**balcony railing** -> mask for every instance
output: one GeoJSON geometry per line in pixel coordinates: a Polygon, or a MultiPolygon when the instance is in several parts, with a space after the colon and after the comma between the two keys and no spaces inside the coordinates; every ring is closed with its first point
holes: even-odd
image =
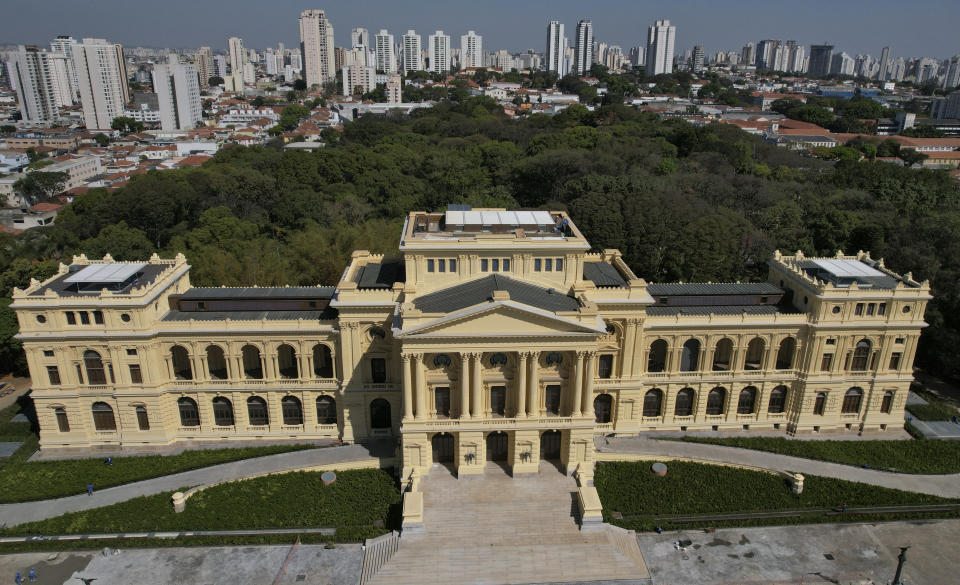
{"type": "Polygon", "coordinates": [[[403,426],[409,429],[423,429],[427,430],[438,429],[448,429],[480,427],[513,428],[553,428],[570,426],[577,422],[572,417],[549,416],[545,417],[513,418],[491,418],[451,419],[427,419],[423,420],[409,419],[403,421],[403,426]]]}

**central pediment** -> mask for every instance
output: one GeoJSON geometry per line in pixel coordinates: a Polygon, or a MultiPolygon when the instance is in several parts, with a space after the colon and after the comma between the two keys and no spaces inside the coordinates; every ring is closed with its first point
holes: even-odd
{"type": "Polygon", "coordinates": [[[401,318],[401,329],[396,333],[396,337],[529,337],[552,336],[591,336],[606,335],[604,323],[597,317],[586,323],[571,317],[562,316],[513,301],[505,300],[491,302],[456,311],[434,319],[415,319],[413,324],[409,324],[401,318]]]}

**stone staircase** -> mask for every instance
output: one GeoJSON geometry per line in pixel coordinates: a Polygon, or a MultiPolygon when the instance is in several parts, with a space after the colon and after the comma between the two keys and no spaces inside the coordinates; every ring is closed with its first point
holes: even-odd
{"type": "Polygon", "coordinates": [[[360,581],[360,585],[366,585],[372,576],[376,574],[393,556],[397,551],[399,544],[399,534],[395,531],[372,539],[365,540],[363,562],[360,581]]]}
{"type": "Polygon", "coordinates": [[[367,572],[366,557],[364,567],[365,585],[418,585],[572,583],[601,581],[620,584],[649,584],[650,578],[633,532],[612,527],[591,531],[580,531],[575,518],[577,486],[574,480],[561,474],[553,466],[543,465],[539,477],[513,479],[498,467],[491,466],[482,478],[456,479],[444,467],[435,467],[422,483],[424,495],[424,533],[420,535],[402,535],[395,553],[388,561],[380,563],[379,570],[367,572]]]}

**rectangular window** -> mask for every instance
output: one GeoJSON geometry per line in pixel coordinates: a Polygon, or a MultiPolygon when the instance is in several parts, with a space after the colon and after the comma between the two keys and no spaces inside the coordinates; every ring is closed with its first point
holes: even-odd
{"type": "Polygon", "coordinates": [[[826,342],[827,345],[835,345],[836,343],[836,339],[827,339],[826,342]]]}
{"type": "Polygon", "coordinates": [[[131,379],[131,383],[136,384],[142,384],[142,376],[140,366],[137,364],[129,364],[129,370],[131,379]]]}
{"type": "Polygon", "coordinates": [[[895,343],[898,344],[904,344],[905,342],[905,338],[901,337],[895,339],[895,343]]]}
{"type": "Polygon", "coordinates": [[[878,305],[877,314],[880,316],[884,316],[886,312],[886,303],[881,303],[878,305]]]}
{"type": "Polygon", "coordinates": [[[54,351],[52,350],[43,350],[43,353],[44,357],[54,357],[54,351]]]}
{"type": "Polygon", "coordinates": [[[548,415],[560,415],[561,391],[561,387],[558,385],[551,385],[546,387],[545,392],[545,409],[548,415]]]}
{"type": "Polygon", "coordinates": [[[47,371],[50,385],[60,385],[61,381],[59,373],[57,366],[46,366],[47,371]]]}
{"type": "Polygon", "coordinates": [[[79,312],[80,321],[81,325],[89,325],[90,323],[89,315],[86,311],[83,311],[79,312]]]}
{"type": "Polygon", "coordinates": [[[864,304],[862,303],[857,303],[855,309],[855,315],[858,316],[862,316],[864,312],[864,304]]]}
{"type": "Polygon", "coordinates": [[[563,269],[563,259],[561,258],[557,258],[555,262],[556,270],[558,271],[562,271],[563,269]]]}
{"type": "Polygon", "coordinates": [[[74,312],[70,311],[65,312],[65,313],[67,324],[72,325],[76,325],[76,318],[74,312]]]}
{"type": "Polygon", "coordinates": [[[827,372],[832,370],[833,353],[827,353],[823,355],[821,365],[821,371],[827,372]]]}
{"type": "Polygon", "coordinates": [[[84,383],[83,374],[82,368],[80,364],[76,364],[76,371],[79,385],[84,383]]]}
{"type": "Polygon", "coordinates": [[[104,320],[102,311],[95,311],[93,312],[94,320],[95,324],[100,324],[100,325],[104,324],[104,320]]]}
{"type": "Polygon", "coordinates": [[[446,264],[445,260],[441,259],[437,261],[437,264],[438,272],[445,272],[446,270],[446,264]]]}
{"type": "Polygon", "coordinates": [[[488,260],[486,259],[481,259],[480,262],[480,268],[482,272],[487,272],[488,270],[488,260]]]}
{"type": "Polygon", "coordinates": [[[490,388],[490,397],[491,411],[492,415],[500,417],[505,416],[506,394],[506,386],[494,386],[490,388]]]}
{"type": "Polygon", "coordinates": [[[493,259],[491,262],[492,267],[492,271],[497,272],[499,271],[500,267],[500,263],[499,259],[493,259]]]}
{"type": "Polygon", "coordinates": [[[613,355],[607,354],[603,355],[600,355],[598,359],[598,377],[604,379],[608,379],[612,376],[613,355]]]}
{"type": "Polygon", "coordinates": [[[126,355],[131,356],[136,356],[137,354],[137,349],[132,348],[128,348],[127,350],[126,348],[126,355]]]}
{"type": "Polygon", "coordinates": [[[898,352],[893,352],[891,356],[889,364],[889,370],[898,370],[900,366],[901,356],[902,358],[902,353],[898,352]]]}
{"type": "Polygon", "coordinates": [[[510,270],[510,259],[503,259],[502,261],[503,271],[505,272],[509,272],[510,270]]]}
{"type": "Polygon", "coordinates": [[[371,375],[373,383],[386,383],[386,366],[384,358],[371,358],[371,375]]]}
{"type": "Polygon", "coordinates": [[[552,259],[545,259],[544,262],[544,271],[552,271],[552,259]]]}
{"type": "Polygon", "coordinates": [[[437,418],[449,418],[450,414],[450,391],[449,387],[438,387],[434,389],[434,404],[437,418]]]}
{"type": "Polygon", "coordinates": [[[535,259],[534,262],[534,271],[539,272],[542,270],[541,265],[543,264],[542,263],[541,259],[535,259]]]}
{"type": "Polygon", "coordinates": [[[70,428],[69,423],[65,409],[61,408],[56,408],[55,411],[59,432],[69,432],[70,428]]]}
{"type": "Polygon", "coordinates": [[[457,269],[456,264],[456,260],[452,259],[448,260],[449,267],[449,271],[452,272],[456,272],[457,269]]]}
{"type": "Polygon", "coordinates": [[[434,266],[434,261],[433,259],[429,259],[425,262],[427,262],[427,271],[431,273],[435,271],[434,266]]]}
{"type": "Polygon", "coordinates": [[[867,315],[870,316],[874,315],[876,307],[875,303],[869,303],[867,306],[867,315]]]}
{"type": "Polygon", "coordinates": [[[138,406],[136,409],[137,418],[139,430],[145,431],[150,429],[149,419],[146,408],[142,406],[138,406]]]}
{"type": "Polygon", "coordinates": [[[107,364],[107,370],[109,374],[110,382],[112,383],[116,383],[115,377],[114,374],[113,365],[111,364],[107,364]]]}

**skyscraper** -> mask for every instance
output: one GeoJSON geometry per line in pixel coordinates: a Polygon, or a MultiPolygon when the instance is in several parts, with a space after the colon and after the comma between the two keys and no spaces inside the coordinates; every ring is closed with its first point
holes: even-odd
{"type": "Polygon", "coordinates": [[[482,36],[477,34],[471,29],[467,34],[461,36],[461,64],[462,68],[473,67],[483,67],[483,59],[482,36]]]}
{"type": "Polygon", "coordinates": [[[243,70],[243,65],[246,61],[246,55],[243,44],[243,40],[237,37],[231,37],[228,39],[229,55],[230,72],[234,74],[240,73],[241,75],[243,70]]]}
{"type": "Polygon", "coordinates": [[[60,108],[72,105],[72,85],[69,76],[71,70],[67,69],[67,58],[63,53],[42,51],[36,46],[21,46],[12,54],[9,64],[9,68],[16,90],[22,118],[25,122],[46,124],[55,122],[60,116],[60,108]]]}
{"type": "Polygon", "coordinates": [[[889,62],[890,46],[885,46],[887,47],[883,47],[881,55],[879,69],[877,79],[880,81],[886,81],[887,75],[889,62]]]}
{"type": "Polygon", "coordinates": [[[412,71],[417,71],[424,70],[421,49],[421,37],[413,30],[408,30],[408,32],[402,36],[403,50],[402,48],[403,72],[406,73],[412,71]]]}
{"type": "Polygon", "coordinates": [[[745,65],[755,65],[755,57],[756,53],[754,44],[750,42],[742,48],[740,63],[743,63],[745,65]]]}
{"type": "Polygon", "coordinates": [[[202,113],[197,68],[192,64],[180,64],[177,55],[171,55],[169,64],[155,64],[152,74],[154,91],[157,95],[162,130],[187,130],[195,128],[202,119],[202,113]]]}
{"type": "Polygon", "coordinates": [[[381,29],[375,37],[376,61],[376,69],[387,74],[394,74],[397,70],[394,49],[394,37],[385,29],[381,29]]]}
{"type": "Polygon", "coordinates": [[[369,31],[365,28],[353,28],[351,32],[351,48],[363,48],[368,49],[371,45],[369,35],[369,31]]]}
{"type": "Polygon", "coordinates": [[[114,118],[121,116],[129,99],[128,81],[122,47],[118,44],[109,43],[103,39],[84,38],[82,42],[74,47],[74,64],[78,77],[81,101],[85,125],[88,130],[109,129],[114,118]]]}
{"type": "Polygon", "coordinates": [[[672,73],[673,69],[674,45],[676,27],[670,25],[669,20],[657,20],[655,25],[648,28],[648,39],[646,73],[649,76],[672,73]]]}
{"type": "Polygon", "coordinates": [[[841,52],[840,54],[833,55],[830,67],[830,73],[833,73],[843,75],[853,75],[855,70],[855,62],[853,58],[845,52],[841,52]]]}
{"type": "Polygon", "coordinates": [[[833,45],[822,44],[824,45],[812,45],[811,47],[808,70],[809,75],[814,76],[825,76],[830,74],[833,55],[833,45]]]}
{"type": "Polygon", "coordinates": [[[52,51],[61,53],[67,56],[67,65],[69,72],[70,81],[72,88],[72,93],[75,97],[79,92],[79,81],[73,63],[73,48],[77,43],[71,36],[60,35],[53,40],[50,44],[52,51]]]}
{"type": "Polygon", "coordinates": [[[692,69],[694,73],[698,73],[702,72],[704,68],[705,58],[705,52],[703,46],[697,45],[693,49],[692,64],[692,69]]]}
{"type": "Polygon", "coordinates": [[[442,73],[450,70],[450,39],[449,35],[444,34],[442,30],[438,30],[433,34],[428,36],[428,41],[430,61],[430,71],[437,73],[442,73]]]}
{"type": "Polygon", "coordinates": [[[588,20],[580,20],[577,25],[576,32],[576,42],[573,69],[576,74],[583,77],[589,73],[594,60],[593,57],[593,40],[592,21],[588,20]]]}
{"type": "Polygon", "coordinates": [[[546,70],[555,73],[561,77],[566,73],[564,70],[564,51],[566,47],[564,32],[564,25],[558,21],[551,21],[548,26],[546,53],[546,70]]]}
{"type": "Polygon", "coordinates": [[[323,10],[308,9],[302,12],[299,22],[300,30],[301,50],[303,57],[304,77],[308,87],[319,86],[335,78],[334,49],[334,29],[323,10]]]}
{"type": "Polygon", "coordinates": [[[947,65],[942,88],[949,90],[957,88],[960,84],[960,55],[957,55],[950,59],[947,65]]]}
{"type": "Polygon", "coordinates": [[[760,41],[757,45],[755,62],[754,63],[757,69],[775,69],[776,49],[782,42],[778,40],[765,39],[760,41]]]}
{"type": "Polygon", "coordinates": [[[201,47],[198,51],[194,53],[194,61],[199,77],[199,84],[201,89],[206,89],[209,85],[209,80],[214,74],[213,55],[211,47],[201,47]]]}

